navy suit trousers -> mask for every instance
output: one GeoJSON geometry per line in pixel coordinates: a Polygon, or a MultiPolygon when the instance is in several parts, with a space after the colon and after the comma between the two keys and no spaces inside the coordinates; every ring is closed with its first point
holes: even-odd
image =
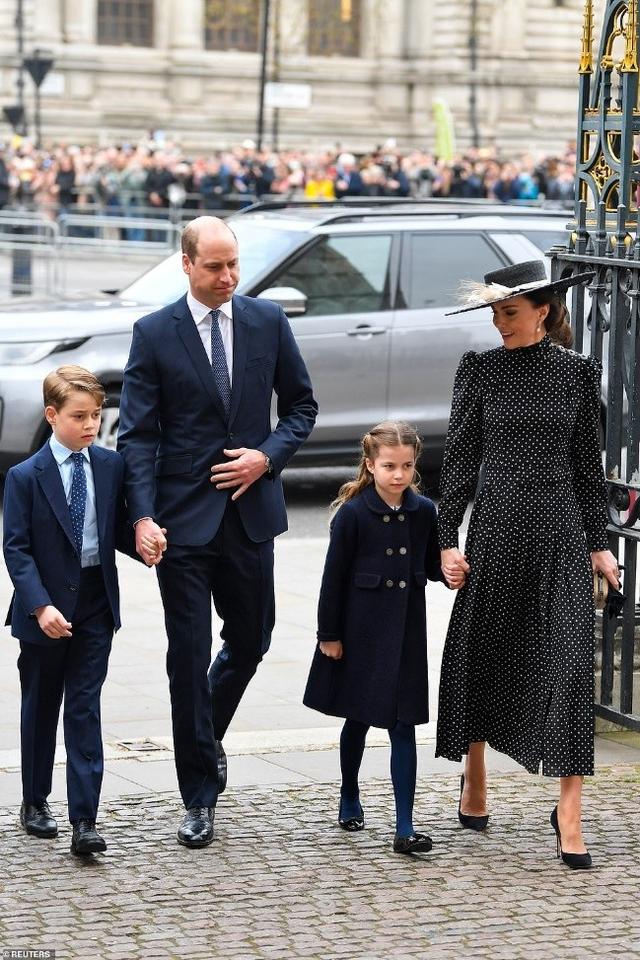
{"type": "Polygon", "coordinates": [[[114,625],[100,566],[83,569],[81,574],[77,604],[72,625],[72,638],[52,639],[45,645],[21,641],[18,663],[22,694],[21,717],[21,742],[23,799],[35,804],[45,801],[51,791],[57,728],[61,703],[64,697],[63,725],[67,762],[67,791],[70,822],[96,818],[103,775],[103,750],[101,728],[100,694],[106,676],[114,625]]]}
{"type": "Polygon", "coordinates": [[[170,687],[175,759],[179,786],[185,807],[215,806],[217,799],[217,766],[214,740],[223,738],[249,681],[270,644],[275,615],[273,576],[273,539],[256,544],[247,537],[235,503],[229,499],[222,521],[213,540],[200,546],[169,545],[157,572],[164,608],[168,642],[167,669],[170,687]],[[223,624],[221,631],[222,647],[211,665],[212,631],[211,599],[223,624]]]}

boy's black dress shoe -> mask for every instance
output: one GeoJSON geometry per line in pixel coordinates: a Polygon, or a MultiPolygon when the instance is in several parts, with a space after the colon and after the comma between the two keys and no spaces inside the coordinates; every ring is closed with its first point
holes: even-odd
{"type": "Polygon", "coordinates": [[[56,821],[51,813],[48,803],[44,801],[38,804],[34,804],[23,801],[21,805],[20,814],[20,821],[28,834],[40,838],[52,838],[56,837],[58,833],[58,829],[56,821]]]}
{"type": "Polygon", "coordinates": [[[217,760],[218,782],[218,794],[221,794],[226,789],[227,781],[227,758],[221,740],[215,740],[215,744],[217,760]]]}
{"type": "Polygon", "coordinates": [[[73,824],[73,830],[70,850],[73,854],[81,856],[99,852],[104,852],[107,848],[106,841],[97,833],[94,820],[84,819],[80,819],[73,824]]]}
{"type": "Polygon", "coordinates": [[[432,841],[430,837],[420,833],[415,833],[406,837],[395,837],[393,845],[394,852],[406,854],[410,854],[416,852],[429,852],[432,848],[432,841]]]}
{"type": "Polygon", "coordinates": [[[214,808],[210,807],[193,807],[188,809],[177,832],[177,838],[180,843],[188,847],[195,848],[203,847],[210,844],[213,840],[213,830],[214,808]]]}

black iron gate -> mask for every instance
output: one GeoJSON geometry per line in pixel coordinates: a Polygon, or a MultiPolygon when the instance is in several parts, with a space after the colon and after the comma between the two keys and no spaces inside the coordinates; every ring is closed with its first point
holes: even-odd
{"type": "Polygon", "coordinates": [[[596,275],[586,291],[577,286],[571,302],[576,348],[603,360],[603,423],[605,438],[605,470],[608,484],[610,546],[624,567],[623,586],[626,601],[620,617],[605,610],[601,621],[602,643],[598,666],[596,715],[640,732],[640,671],[633,673],[640,645],[636,640],[638,613],[636,600],[637,552],[640,535],[640,236],[637,201],[640,195],[640,104],[638,100],[638,53],[640,0],[607,0],[597,56],[594,60],[594,29],[593,0],[585,0],[580,71],[575,220],[569,246],[551,251],[553,278],[591,269],[596,275]]]}

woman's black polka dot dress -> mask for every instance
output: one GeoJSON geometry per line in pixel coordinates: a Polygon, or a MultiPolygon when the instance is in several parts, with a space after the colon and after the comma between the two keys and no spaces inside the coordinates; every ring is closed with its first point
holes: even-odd
{"type": "Polygon", "coordinates": [[[459,761],[471,742],[484,740],[531,771],[553,776],[593,774],[593,648],[594,614],[589,551],[607,549],[605,490],[598,435],[601,372],[599,362],[555,345],[546,337],[537,345],[511,350],[503,347],[480,354],[464,354],[455,377],[452,411],[441,481],[439,535],[441,548],[456,546],[465,508],[475,490],[481,462],[486,474],[473,509],[465,549],[471,571],[454,604],[443,656],[436,755],[459,761]]]}

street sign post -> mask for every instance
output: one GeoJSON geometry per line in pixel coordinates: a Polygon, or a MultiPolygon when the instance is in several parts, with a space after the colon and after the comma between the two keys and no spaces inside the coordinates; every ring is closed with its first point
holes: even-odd
{"type": "Polygon", "coordinates": [[[36,138],[36,148],[41,149],[41,106],[40,89],[43,82],[53,66],[54,62],[53,57],[46,52],[36,49],[31,57],[24,59],[24,67],[29,73],[35,85],[35,116],[36,138]]]}

